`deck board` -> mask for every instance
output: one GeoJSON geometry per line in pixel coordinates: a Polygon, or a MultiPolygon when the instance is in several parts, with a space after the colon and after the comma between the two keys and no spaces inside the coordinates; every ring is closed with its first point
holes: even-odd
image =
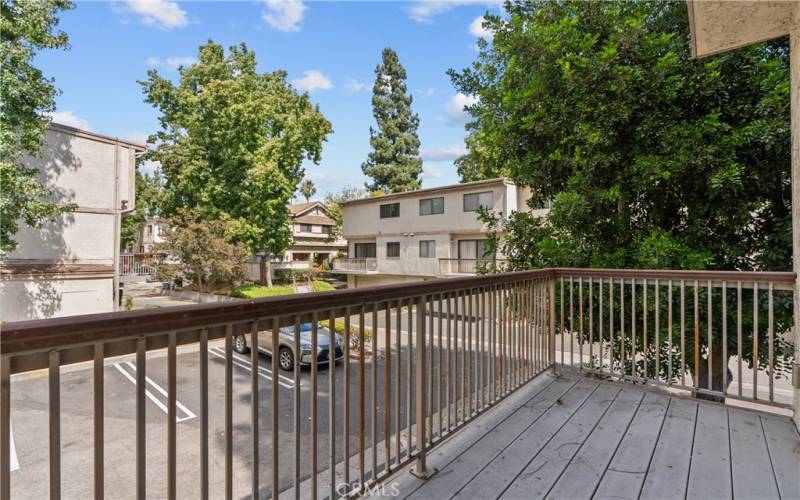
{"type": "Polygon", "coordinates": [[[592,394],[590,398],[573,416],[550,441],[528,464],[503,494],[501,498],[544,498],[580,447],[591,433],[614,401],[621,388],[603,384],[592,394]]]}
{"type": "Polygon", "coordinates": [[[735,498],[778,498],[778,491],[766,442],[758,414],[747,411],[728,409],[729,418],[731,446],[731,459],[733,486],[733,493],[735,498]]]}
{"type": "Polygon", "coordinates": [[[664,395],[649,391],[645,396],[636,414],[612,460],[608,467],[594,496],[599,499],[622,498],[637,498],[641,490],[667,411],[671,399],[664,395]]]}
{"type": "Polygon", "coordinates": [[[560,377],[542,376],[527,384],[430,451],[428,463],[438,470],[428,481],[416,478],[401,470],[392,482],[402,498],[437,499],[462,498],[551,499],[626,498],[662,499],[667,498],[800,498],[800,435],[789,417],[763,413],[677,396],[631,384],[602,381],[569,372],[560,377]]]}
{"type": "Polygon", "coordinates": [[[549,498],[564,499],[571,499],[590,498],[599,483],[602,476],[644,397],[644,392],[635,388],[623,385],[622,390],[617,396],[614,402],[593,432],[578,451],[562,474],[548,495],[549,498]]]}
{"type": "Polygon", "coordinates": [[[684,497],[690,464],[690,452],[694,436],[693,432],[698,404],[694,401],[672,398],[655,451],[654,455],[647,473],[641,495],[642,499],[652,499],[675,498],[684,497]]]}
{"type": "Polygon", "coordinates": [[[795,499],[800,498],[800,455],[800,435],[791,421],[786,418],[776,418],[770,415],[761,415],[760,417],[765,435],[771,460],[780,494],[782,499],[795,499]]]}
{"type": "Polygon", "coordinates": [[[732,498],[729,433],[727,409],[723,406],[711,404],[700,404],[698,408],[691,459],[689,478],[687,487],[686,498],[703,500],[713,498],[732,498]]]}
{"type": "Polygon", "coordinates": [[[508,487],[527,464],[570,419],[591,396],[598,387],[597,382],[582,380],[560,399],[558,404],[552,405],[535,424],[531,425],[472,479],[454,498],[482,498],[495,497],[508,487]]]}
{"type": "Polygon", "coordinates": [[[449,498],[457,491],[466,484],[484,467],[487,462],[500,453],[521,433],[531,425],[578,382],[574,379],[560,378],[517,410],[507,419],[476,442],[469,449],[458,455],[448,464],[419,488],[409,494],[406,498],[414,499],[449,498]]]}

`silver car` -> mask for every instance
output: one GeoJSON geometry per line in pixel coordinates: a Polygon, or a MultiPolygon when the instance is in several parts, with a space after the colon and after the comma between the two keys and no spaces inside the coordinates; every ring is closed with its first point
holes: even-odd
{"type": "MultiPolygon", "coordinates": [[[[329,329],[324,327],[322,323],[318,324],[317,335],[318,343],[316,356],[312,356],[312,323],[302,323],[300,327],[300,353],[295,352],[295,330],[293,326],[284,327],[279,330],[278,362],[281,369],[288,371],[293,370],[297,358],[301,366],[310,366],[315,357],[318,365],[327,364],[329,360],[329,329]]],[[[234,337],[233,349],[240,354],[248,353],[252,344],[250,333],[234,337]]],[[[263,331],[258,334],[259,351],[272,355],[272,336],[271,331],[263,331]]],[[[339,334],[335,334],[335,362],[344,358],[343,339],[339,334]]]]}

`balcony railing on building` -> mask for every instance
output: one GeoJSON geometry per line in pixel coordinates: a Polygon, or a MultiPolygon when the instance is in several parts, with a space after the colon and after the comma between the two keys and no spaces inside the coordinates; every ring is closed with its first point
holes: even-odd
{"type": "Polygon", "coordinates": [[[377,272],[377,259],[373,258],[334,258],[332,264],[334,272],[356,272],[360,273],[377,272]]]}
{"type": "MultiPolygon", "coordinates": [[[[731,398],[767,406],[794,407],[790,374],[794,353],[791,325],[794,273],[545,269],[535,271],[495,274],[237,302],[93,315],[5,324],[1,334],[0,377],[0,499],[11,498],[9,444],[11,375],[45,369],[48,374],[49,453],[49,487],[54,498],[62,491],[61,380],[62,366],[93,361],[93,408],[85,409],[93,423],[85,428],[93,437],[93,459],[84,462],[98,498],[108,489],[105,442],[114,437],[105,435],[104,362],[109,357],[135,354],[135,442],[130,469],[135,475],[114,475],[139,496],[178,496],[176,405],[178,381],[176,354],[196,356],[197,375],[180,390],[197,392],[199,433],[182,435],[180,445],[198,449],[196,491],[181,491],[179,496],[232,497],[235,489],[257,496],[317,498],[321,492],[333,499],[366,491],[410,462],[424,476],[428,451],[544,371],[562,369],[665,387],[691,395],[720,399],[731,398]],[[345,352],[342,370],[311,365],[306,379],[299,365],[280,375],[278,355],[265,364],[254,348],[249,355],[250,370],[245,393],[234,391],[234,364],[243,362],[233,349],[236,337],[248,334],[256,346],[259,336],[268,336],[276,346],[283,328],[294,332],[295,352],[318,350],[322,336],[333,346],[340,331],[345,352]],[[148,352],[166,349],[167,397],[165,470],[157,474],[147,464],[153,441],[146,439],[154,417],[146,415],[148,352]],[[224,383],[209,378],[209,346],[214,342],[224,369],[224,383]],[[234,426],[233,403],[243,398],[248,403],[250,427],[234,426]],[[223,422],[209,426],[209,405],[224,405],[223,422]],[[220,463],[222,481],[210,481],[210,463],[220,463]],[[310,328],[309,345],[301,344],[300,328],[310,328]],[[293,449],[290,461],[280,456],[281,447],[293,449]],[[266,382],[258,375],[263,367],[272,373],[266,382]],[[234,477],[248,477],[248,484],[235,483],[234,477]],[[279,402],[291,399],[290,412],[279,402]],[[291,390],[280,389],[290,381],[291,390]]],[[[348,269],[369,271],[375,259],[336,259],[348,269]]]]}
{"type": "Polygon", "coordinates": [[[119,275],[123,277],[132,276],[151,276],[155,274],[158,263],[163,260],[164,256],[160,254],[142,253],[132,253],[130,254],[120,254],[119,267],[119,275]]]}
{"type": "Polygon", "coordinates": [[[439,271],[440,275],[454,275],[458,274],[465,275],[471,275],[495,273],[502,270],[505,263],[503,259],[485,258],[478,259],[464,258],[439,258],[439,271]]]}

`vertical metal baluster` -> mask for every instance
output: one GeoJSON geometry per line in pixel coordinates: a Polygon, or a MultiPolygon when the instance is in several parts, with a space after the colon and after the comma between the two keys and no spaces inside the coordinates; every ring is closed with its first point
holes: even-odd
{"type": "Polygon", "coordinates": [[[570,343],[570,366],[574,368],[574,336],[575,332],[574,325],[573,304],[574,286],[573,278],[571,275],[569,278],[569,286],[570,290],[569,295],[569,321],[570,343]]]}
{"type": "MultiPolygon", "coordinates": [[[[366,430],[365,413],[365,346],[365,306],[363,303],[359,310],[359,340],[358,344],[360,348],[358,353],[359,369],[358,377],[359,393],[358,397],[359,411],[359,432],[358,436],[359,444],[359,490],[362,490],[365,483],[365,446],[366,442],[365,435],[366,430]]],[[[373,343],[376,341],[373,336],[373,343]]]]}
{"type": "Polygon", "coordinates": [[[0,500],[10,500],[10,470],[11,466],[10,459],[10,440],[11,436],[10,421],[11,410],[10,385],[10,357],[0,357],[0,500]]]}
{"type": "Polygon", "coordinates": [[[424,347],[427,349],[428,353],[426,361],[429,364],[426,367],[426,415],[428,420],[426,429],[428,434],[428,443],[432,443],[433,439],[433,399],[435,395],[433,382],[434,344],[434,338],[433,295],[430,295],[425,309],[428,317],[428,329],[426,332],[428,336],[428,345],[424,347]]]}
{"type": "Polygon", "coordinates": [[[655,368],[654,373],[656,382],[660,382],[660,351],[661,347],[660,338],[660,294],[659,281],[657,278],[655,281],[655,344],[655,368]]]}
{"type": "Polygon", "coordinates": [[[465,343],[466,369],[466,407],[465,420],[472,415],[473,391],[473,361],[472,357],[473,349],[473,336],[472,338],[473,330],[472,325],[474,296],[471,289],[465,292],[466,303],[465,310],[466,315],[465,322],[465,327],[467,338],[465,343]]]}
{"type": "Polygon", "coordinates": [[[584,330],[584,321],[583,292],[583,277],[579,277],[578,287],[579,295],[578,305],[579,311],[579,333],[578,337],[579,349],[579,366],[580,370],[583,370],[583,352],[584,330]]]}
{"type": "Polygon", "coordinates": [[[712,377],[713,379],[713,370],[712,366],[713,360],[713,354],[712,349],[713,339],[712,316],[713,316],[712,303],[712,285],[711,280],[707,280],[707,333],[708,337],[707,342],[707,371],[708,375],[707,386],[707,390],[713,390],[712,377]]]}
{"type": "Polygon", "coordinates": [[[565,282],[563,276],[560,279],[560,327],[559,331],[560,335],[560,351],[561,365],[563,366],[565,362],[564,355],[564,346],[565,342],[564,335],[565,331],[564,310],[565,299],[564,294],[565,282]]]}
{"type": "Polygon", "coordinates": [[[728,390],[728,376],[727,371],[728,366],[727,325],[727,281],[722,281],[722,361],[723,394],[727,396],[728,390]]]}
{"type": "Polygon", "coordinates": [[[673,313],[673,283],[671,279],[668,282],[668,384],[672,385],[673,379],[673,313]]]}
{"type": "Polygon", "coordinates": [[[442,392],[443,384],[442,378],[443,362],[443,311],[442,294],[438,294],[438,305],[437,309],[438,313],[438,335],[437,354],[438,358],[437,365],[437,380],[438,386],[437,391],[438,401],[437,405],[438,423],[439,430],[438,434],[440,440],[443,435],[443,416],[442,412],[443,404],[443,396],[442,392]]]}
{"type": "Polygon", "coordinates": [[[294,443],[293,466],[293,476],[294,498],[299,500],[300,496],[301,456],[301,370],[300,362],[302,359],[300,321],[300,315],[295,315],[293,324],[294,338],[294,350],[298,357],[295,361],[294,369],[293,373],[294,377],[293,400],[293,439],[294,443]]]}
{"type": "Polygon", "coordinates": [[[648,302],[647,297],[648,281],[645,277],[643,280],[643,337],[642,349],[643,355],[643,377],[645,381],[648,377],[648,308],[647,306],[648,302]]]}
{"type": "Polygon", "coordinates": [[[406,395],[406,401],[407,409],[406,414],[407,458],[411,459],[412,455],[412,440],[413,436],[412,429],[413,416],[415,411],[420,412],[422,408],[415,408],[413,397],[414,390],[413,375],[415,373],[413,364],[414,360],[414,350],[423,347],[418,345],[415,348],[415,334],[414,321],[415,301],[410,299],[408,303],[407,318],[408,340],[409,349],[407,362],[406,395]]]}
{"type": "MultiPolygon", "coordinates": [[[[329,318],[328,331],[328,373],[329,377],[328,400],[329,419],[328,426],[329,456],[329,500],[336,499],[336,444],[335,440],[336,436],[336,378],[335,380],[336,365],[335,361],[336,357],[335,316],[333,310],[329,310],[328,314],[329,318]]],[[[272,498],[278,498],[276,493],[272,498]]]]}
{"type": "Polygon", "coordinates": [[[484,402],[483,399],[484,394],[483,387],[483,352],[484,330],[484,297],[482,289],[478,288],[477,294],[476,335],[478,338],[477,351],[477,369],[478,373],[477,380],[477,396],[476,413],[480,412],[484,402]]]}
{"type": "Polygon", "coordinates": [[[604,332],[603,327],[604,323],[603,318],[603,313],[604,309],[603,305],[604,299],[604,278],[601,277],[599,284],[599,299],[598,324],[599,328],[598,335],[599,344],[598,348],[600,368],[600,373],[603,373],[604,369],[604,332]]]}
{"type": "MultiPolygon", "coordinates": [[[[259,438],[260,436],[259,421],[259,340],[258,321],[253,321],[250,326],[251,332],[251,385],[251,428],[252,438],[251,489],[253,498],[259,498],[259,467],[260,463],[259,450],[259,438]]],[[[273,346],[273,358],[278,357],[273,346]]],[[[277,373],[273,373],[273,377],[277,380],[277,373]]]]}
{"type": "Polygon", "coordinates": [[[167,454],[167,466],[168,498],[175,500],[177,495],[176,472],[177,462],[176,443],[176,421],[177,417],[176,398],[177,385],[176,376],[176,335],[174,331],[168,334],[168,352],[167,356],[168,364],[167,391],[168,389],[167,436],[168,447],[167,454]]]}
{"type": "Polygon", "coordinates": [[[737,374],[738,396],[742,398],[742,390],[743,376],[742,363],[743,355],[742,351],[743,347],[743,342],[742,337],[743,333],[742,312],[742,284],[740,280],[737,283],[737,374]]]}
{"type": "MultiPolygon", "coordinates": [[[[146,498],[146,424],[145,420],[146,416],[145,396],[146,386],[146,347],[144,337],[140,337],[137,341],[136,364],[136,453],[137,457],[136,464],[136,497],[141,500],[146,498]]],[[[58,498],[53,495],[51,489],[51,498],[58,498]]],[[[52,371],[52,353],[51,354],[51,373],[52,371]]]]}
{"type": "Polygon", "coordinates": [[[384,450],[385,470],[387,474],[391,471],[391,425],[392,397],[391,365],[392,361],[391,326],[391,305],[388,300],[385,305],[385,350],[384,377],[384,450]]]}
{"type": "MultiPolygon", "coordinates": [[[[344,483],[350,487],[349,467],[350,447],[349,445],[350,425],[350,376],[349,372],[350,358],[350,316],[351,314],[350,307],[345,307],[344,326],[343,381],[343,399],[344,411],[343,434],[343,469],[344,483]]],[[[335,371],[335,360],[329,366],[335,371]]],[[[336,357],[336,351],[334,347],[334,360],[336,357]]]]}
{"type": "Polygon", "coordinates": [[[401,381],[402,355],[401,351],[402,321],[402,301],[399,301],[397,306],[396,323],[397,336],[396,337],[397,362],[396,367],[396,389],[395,393],[396,397],[396,438],[395,442],[396,446],[396,459],[398,465],[401,461],[401,444],[400,439],[402,426],[401,425],[402,390],[401,381]]]}
{"type": "Polygon", "coordinates": [[[753,399],[758,400],[758,387],[757,383],[758,375],[759,348],[758,339],[759,334],[758,321],[758,301],[759,289],[758,282],[753,282],[753,340],[752,359],[753,381],[753,399]]]}
{"type": "Polygon", "coordinates": [[[228,324],[225,328],[225,399],[224,403],[225,409],[225,433],[225,499],[232,500],[233,482],[233,467],[232,410],[233,392],[232,373],[233,363],[232,346],[233,324],[228,324]]]}
{"type": "Polygon", "coordinates": [[[93,378],[93,392],[94,412],[93,416],[94,424],[94,495],[96,499],[100,499],[104,498],[104,357],[104,344],[99,342],[94,345],[93,378]]]}
{"type": "Polygon", "coordinates": [[[624,377],[626,373],[626,356],[625,341],[626,343],[625,330],[625,287],[624,278],[620,278],[620,374],[624,377]]]}
{"type": "Polygon", "coordinates": [[[685,387],[686,386],[685,379],[685,373],[686,369],[685,360],[685,281],[681,279],[680,288],[680,367],[681,385],[685,387]]]}
{"type": "Polygon", "coordinates": [[[448,294],[445,299],[447,304],[447,333],[446,337],[447,349],[447,390],[445,395],[446,399],[447,415],[447,421],[446,428],[449,434],[452,428],[451,417],[453,400],[455,399],[451,397],[452,389],[452,383],[454,376],[452,356],[452,349],[451,338],[453,337],[452,332],[452,295],[448,294]]]}
{"type": "Polygon", "coordinates": [[[636,278],[631,278],[631,347],[630,349],[631,353],[630,361],[631,360],[630,368],[631,376],[636,377],[636,368],[637,370],[636,359],[637,354],[636,351],[637,327],[636,314],[636,278]]]}
{"type": "Polygon", "coordinates": [[[311,443],[310,486],[310,497],[314,499],[318,499],[318,486],[317,482],[318,462],[318,427],[317,423],[318,403],[318,381],[317,377],[318,373],[318,311],[313,311],[312,316],[311,345],[311,372],[310,376],[311,386],[311,408],[310,423],[311,427],[310,431],[311,443]]]}
{"type": "Polygon", "coordinates": [[[595,367],[594,364],[594,329],[593,306],[593,282],[592,277],[589,277],[588,282],[588,298],[589,302],[588,306],[589,318],[589,346],[590,368],[593,371],[595,367]]]}
{"type": "Polygon", "coordinates": [[[462,423],[467,421],[466,412],[466,387],[465,383],[466,375],[466,329],[465,325],[466,317],[466,290],[461,295],[461,306],[460,310],[461,314],[460,326],[462,346],[461,349],[461,375],[460,380],[461,384],[460,391],[461,419],[462,423]]]}
{"type": "Polygon", "coordinates": [[[200,497],[203,500],[208,500],[209,496],[209,468],[208,411],[208,332],[205,328],[200,331],[199,354],[200,390],[200,497]]]}
{"type": "Polygon", "coordinates": [[[769,395],[769,400],[774,402],[774,389],[773,385],[774,379],[774,366],[773,362],[774,346],[774,339],[773,330],[774,326],[773,321],[773,289],[774,287],[773,282],[769,282],[768,289],[768,373],[769,395]]]}
{"type": "MultiPolygon", "coordinates": [[[[271,392],[271,436],[272,458],[271,491],[272,498],[278,498],[280,489],[280,479],[279,440],[280,430],[279,423],[280,409],[279,395],[280,397],[279,378],[279,359],[280,353],[278,348],[279,344],[280,324],[278,317],[274,317],[272,323],[272,345],[271,368],[272,383],[271,392]]],[[[295,364],[299,364],[300,359],[295,359],[295,364]]],[[[300,351],[297,349],[296,353],[300,356],[300,351]]]]}
{"type": "MultiPolygon", "coordinates": [[[[371,429],[372,469],[372,480],[376,481],[378,472],[377,465],[378,436],[377,425],[377,410],[378,404],[377,385],[378,371],[377,367],[378,363],[378,310],[379,304],[375,303],[372,309],[371,323],[372,327],[371,337],[372,349],[371,370],[372,368],[371,385],[371,397],[370,401],[371,429]]],[[[385,351],[387,359],[390,352],[390,345],[387,340],[385,344],[385,351]]],[[[389,332],[387,325],[384,332],[389,332]]],[[[388,339],[388,333],[384,335],[388,339]]]]}
{"type": "MultiPolygon", "coordinates": [[[[414,302],[410,303],[409,310],[415,305],[417,318],[415,331],[417,348],[417,356],[413,378],[416,382],[416,388],[415,420],[416,430],[416,459],[415,470],[417,474],[424,476],[426,472],[426,417],[425,413],[427,397],[426,393],[427,381],[427,362],[426,358],[427,350],[425,345],[426,339],[426,296],[420,296],[414,302]]],[[[411,426],[409,423],[408,427],[409,457],[411,457],[411,426]]],[[[411,381],[411,371],[408,377],[411,381]]],[[[411,324],[408,332],[412,331],[411,324]]]]}
{"type": "Polygon", "coordinates": [[[497,340],[497,304],[496,297],[497,289],[494,285],[490,290],[490,346],[489,351],[490,375],[489,379],[490,383],[489,390],[490,392],[489,397],[492,404],[496,399],[496,383],[497,379],[496,374],[497,362],[496,364],[497,346],[496,344],[497,340]]]}
{"type": "Polygon", "coordinates": [[[695,390],[695,394],[696,396],[696,391],[699,387],[700,352],[699,321],[699,284],[697,280],[695,280],[694,285],[694,363],[693,386],[695,390]]]}
{"type": "Polygon", "coordinates": [[[614,351],[616,347],[615,339],[614,320],[615,313],[614,308],[614,280],[613,277],[609,279],[609,301],[608,305],[609,317],[609,372],[614,373],[614,351]]]}

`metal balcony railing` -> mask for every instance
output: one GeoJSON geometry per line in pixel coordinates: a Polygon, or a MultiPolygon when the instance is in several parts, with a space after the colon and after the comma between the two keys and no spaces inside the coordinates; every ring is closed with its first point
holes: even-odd
{"type": "Polygon", "coordinates": [[[164,256],[160,254],[133,253],[135,254],[120,254],[119,267],[119,276],[150,276],[155,274],[156,265],[159,261],[163,260],[164,256]]]}
{"type": "Polygon", "coordinates": [[[786,406],[776,392],[792,360],[790,329],[793,274],[718,272],[545,269],[252,300],[101,314],[5,324],[0,335],[0,500],[11,498],[9,444],[12,375],[42,369],[47,370],[49,451],[48,476],[51,497],[58,497],[62,489],[61,374],[63,365],[92,361],[93,407],[85,429],[93,435],[90,464],[95,496],[103,497],[106,487],[105,443],[115,437],[105,435],[104,364],[109,357],[135,355],[135,447],[129,476],[114,476],[138,496],[178,496],[177,435],[178,346],[197,371],[181,375],[182,393],[195,392],[199,402],[197,443],[191,444],[184,433],[179,445],[196,448],[197,491],[181,491],[179,496],[234,496],[234,477],[249,477],[248,494],[317,498],[320,489],[332,499],[364,492],[412,461],[418,474],[425,475],[427,451],[531,379],[556,366],[678,388],[700,395],[732,397],[786,406]],[[344,361],[322,373],[315,363],[279,376],[279,355],[264,363],[254,348],[247,359],[233,352],[236,339],[247,333],[255,346],[264,335],[276,346],[288,327],[293,334],[294,352],[319,350],[321,339],[334,346],[337,331],[343,336],[344,361]],[[154,475],[147,436],[155,424],[146,414],[149,353],[166,349],[166,440],[154,455],[167,454],[163,472],[154,475]],[[218,400],[224,407],[222,429],[209,427],[209,405],[218,400]],[[234,427],[233,404],[248,406],[250,428],[234,427]],[[209,346],[219,342],[213,361],[225,371],[219,384],[209,373],[209,346]],[[209,463],[223,463],[221,473],[209,475],[209,463]],[[248,377],[233,376],[247,362],[251,367],[248,377]],[[299,332],[309,328],[308,346],[299,332]],[[210,446],[209,438],[219,439],[220,446],[210,446]],[[292,450],[290,459],[279,451],[292,450]],[[166,479],[161,492],[158,477],[166,479]],[[737,385],[716,385],[719,380],[737,385]]]}
{"type": "Polygon", "coordinates": [[[332,260],[333,271],[348,272],[377,272],[377,259],[373,258],[337,258],[332,260]]]}
{"type": "Polygon", "coordinates": [[[461,274],[470,275],[489,273],[501,271],[505,261],[501,259],[486,258],[478,259],[454,258],[439,258],[439,271],[441,275],[461,274]]]}

